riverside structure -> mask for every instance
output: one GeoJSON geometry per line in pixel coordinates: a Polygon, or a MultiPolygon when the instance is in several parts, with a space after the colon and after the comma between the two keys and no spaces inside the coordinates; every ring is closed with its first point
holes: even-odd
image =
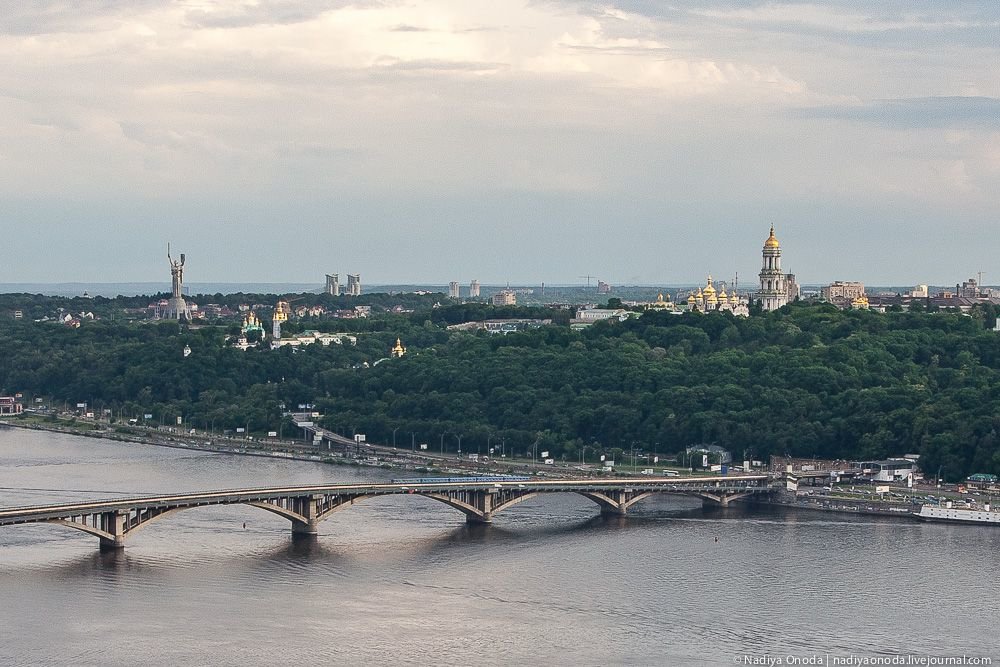
{"type": "Polygon", "coordinates": [[[364,499],[390,495],[420,495],[439,501],[464,513],[468,523],[491,523],[494,514],[521,502],[543,494],[571,492],[579,494],[595,502],[603,514],[624,516],[632,505],[654,494],[677,494],[699,497],[707,504],[726,506],[730,501],[752,495],[771,493],[771,479],[764,474],[720,477],[519,481],[462,481],[304,486],[231,490],[189,494],[151,496],[79,503],[0,509],[0,526],[48,523],[77,529],[99,538],[101,551],[124,548],[126,536],[153,520],[180,510],[206,506],[243,504],[262,509],[291,520],[293,536],[316,536],[319,522],[334,513],[364,499]]]}

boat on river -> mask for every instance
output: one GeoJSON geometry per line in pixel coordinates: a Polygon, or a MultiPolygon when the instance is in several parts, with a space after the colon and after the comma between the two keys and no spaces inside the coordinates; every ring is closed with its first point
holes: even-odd
{"type": "Polygon", "coordinates": [[[995,525],[1000,526],[1000,511],[994,511],[988,503],[981,509],[969,509],[952,507],[950,502],[944,505],[933,505],[927,504],[921,505],[919,511],[912,514],[917,518],[926,521],[984,525],[995,525]]]}

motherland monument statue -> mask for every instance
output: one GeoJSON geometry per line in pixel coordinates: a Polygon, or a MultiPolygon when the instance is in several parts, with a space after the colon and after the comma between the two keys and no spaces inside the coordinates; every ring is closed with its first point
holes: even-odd
{"type": "Polygon", "coordinates": [[[183,272],[185,261],[185,255],[181,253],[179,261],[172,258],[168,242],[167,255],[171,273],[171,296],[162,315],[163,319],[191,320],[191,311],[183,296],[183,272]]]}

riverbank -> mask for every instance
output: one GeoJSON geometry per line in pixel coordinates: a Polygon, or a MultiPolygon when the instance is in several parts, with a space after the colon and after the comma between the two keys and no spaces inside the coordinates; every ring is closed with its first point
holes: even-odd
{"type": "Polygon", "coordinates": [[[265,444],[240,441],[232,442],[222,441],[193,434],[179,435],[137,428],[106,428],[101,425],[89,423],[65,424],[36,421],[15,420],[0,420],[0,426],[57,433],[163,447],[244,456],[280,458],[327,463],[337,465],[381,467],[391,467],[414,470],[414,465],[401,465],[382,460],[374,461],[361,458],[350,458],[296,445],[286,440],[265,444]]]}
{"type": "Polygon", "coordinates": [[[422,473],[475,475],[480,474],[521,474],[545,476],[574,477],[593,476],[592,472],[575,468],[532,465],[526,462],[513,461],[482,463],[450,456],[440,456],[367,443],[358,445],[354,453],[342,448],[325,450],[306,442],[272,439],[263,440],[217,437],[202,433],[155,429],[138,426],[112,425],[88,420],[25,416],[0,421],[0,426],[4,426],[163,447],[244,456],[279,458],[355,467],[374,467],[422,473]]]}
{"type": "MultiPolygon", "coordinates": [[[[560,477],[586,477],[590,471],[575,469],[542,470],[513,462],[509,464],[471,467],[462,459],[415,455],[408,451],[367,444],[361,454],[342,451],[323,451],[310,444],[282,441],[223,440],[200,434],[168,432],[140,427],[115,426],[77,420],[56,422],[43,418],[0,420],[0,426],[58,433],[162,447],[223,454],[308,461],[341,466],[382,468],[424,474],[556,474],[560,477]]],[[[828,496],[803,495],[777,489],[768,499],[748,498],[742,501],[747,504],[772,506],[841,514],[862,515],[917,521],[913,513],[918,507],[910,503],[881,501],[869,498],[848,498],[834,495],[828,496]]]]}

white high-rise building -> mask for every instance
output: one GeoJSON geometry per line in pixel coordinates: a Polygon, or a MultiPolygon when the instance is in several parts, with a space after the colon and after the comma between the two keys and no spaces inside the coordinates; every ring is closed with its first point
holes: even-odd
{"type": "Polygon", "coordinates": [[[362,292],[361,283],[359,274],[348,274],[347,292],[346,290],[347,296],[360,296],[362,292]]]}
{"type": "Polygon", "coordinates": [[[473,280],[470,284],[470,292],[469,294],[470,298],[475,298],[480,297],[480,284],[478,280],[473,280]]]}
{"type": "Polygon", "coordinates": [[[326,293],[335,296],[340,296],[341,291],[341,287],[338,274],[326,274],[326,293]]]}
{"type": "Polygon", "coordinates": [[[460,292],[459,283],[456,281],[450,281],[448,288],[448,297],[458,299],[460,296],[460,292]]]}
{"type": "Polygon", "coordinates": [[[774,233],[773,224],[770,229],[769,237],[765,240],[762,253],[762,268],[759,275],[760,281],[760,287],[754,298],[760,301],[763,311],[774,311],[788,303],[788,293],[786,285],[786,278],[781,269],[781,253],[780,244],[774,233]]]}

